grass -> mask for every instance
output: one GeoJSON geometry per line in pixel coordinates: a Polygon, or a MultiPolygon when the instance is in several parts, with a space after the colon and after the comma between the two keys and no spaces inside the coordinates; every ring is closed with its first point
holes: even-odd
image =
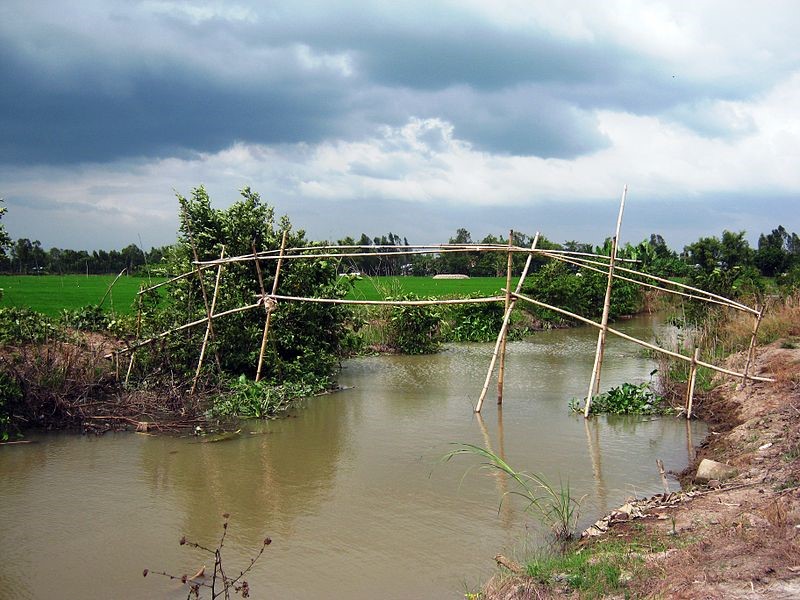
{"type": "MultiPolygon", "coordinates": [[[[482,296],[501,295],[501,288],[505,287],[506,281],[505,277],[478,277],[466,279],[434,279],[430,277],[402,276],[404,277],[365,277],[355,282],[355,288],[347,295],[348,299],[371,300],[382,300],[388,295],[398,295],[412,293],[420,297],[435,297],[439,298],[456,297],[464,297],[473,294],[478,294],[482,296]]],[[[515,285],[518,278],[514,278],[511,286],[515,285]]]]}
{"type": "MultiPolygon", "coordinates": [[[[78,309],[87,305],[99,303],[117,275],[52,275],[30,276],[9,275],[0,277],[0,287],[4,290],[0,306],[29,308],[47,315],[56,316],[64,309],[78,309]]],[[[134,313],[134,301],[141,284],[148,284],[147,277],[131,277],[123,276],[116,282],[103,307],[124,314],[134,313]]],[[[154,278],[153,283],[160,281],[154,278]]]]}

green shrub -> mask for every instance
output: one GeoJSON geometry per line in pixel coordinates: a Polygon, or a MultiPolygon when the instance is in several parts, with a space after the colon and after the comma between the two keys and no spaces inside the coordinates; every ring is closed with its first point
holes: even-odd
{"type": "Polygon", "coordinates": [[[66,309],[62,310],[60,317],[61,324],[69,328],[84,331],[102,331],[106,330],[111,322],[111,318],[99,305],[88,305],[79,309],[66,309]]]}
{"type": "MultiPolygon", "coordinates": [[[[443,321],[443,311],[437,306],[431,305],[429,306],[396,306],[391,308],[388,329],[388,345],[392,348],[405,354],[429,354],[434,353],[439,350],[441,338],[440,334],[443,321]]],[[[397,298],[387,298],[387,300],[411,301],[420,299],[414,294],[407,294],[397,298]]]]}
{"type": "Polygon", "coordinates": [[[13,344],[40,342],[57,337],[59,333],[58,328],[52,319],[42,314],[26,308],[6,307],[0,309],[0,343],[13,344]]]}
{"type": "Polygon", "coordinates": [[[446,341],[459,342],[485,342],[494,340],[498,334],[502,325],[504,314],[504,305],[499,302],[492,303],[481,303],[453,305],[445,311],[448,327],[445,336],[446,341]]]}
{"type": "Polygon", "coordinates": [[[253,418],[268,418],[273,417],[288,409],[295,400],[322,392],[331,386],[330,379],[297,381],[278,384],[273,380],[263,380],[256,382],[242,375],[237,379],[231,381],[228,390],[215,398],[212,412],[214,416],[253,418]]]}

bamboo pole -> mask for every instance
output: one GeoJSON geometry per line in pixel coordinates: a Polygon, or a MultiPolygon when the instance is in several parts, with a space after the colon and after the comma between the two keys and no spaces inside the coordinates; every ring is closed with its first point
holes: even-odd
{"type": "MultiPolygon", "coordinates": [[[[690,299],[711,303],[732,308],[736,310],[743,311],[738,304],[730,301],[722,301],[711,298],[697,296],[623,276],[615,273],[614,277],[619,280],[629,282],[637,285],[666,293],[684,297],[690,299]]],[[[551,255],[549,251],[543,254],[543,255],[554,260],[560,261],[584,269],[604,274],[607,274],[607,264],[605,270],[595,267],[589,265],[593,264],[602,264],[591,261],[583,261],[580,259],[571,259],[564,256],[551,255]]],[[[648,276],[645,273],[635,272],[641,276],[648,276]]],[[[618,265],[614,270],[622,270],[618,265]]]]}
{"type": "MultiPolygon", "coordinates": [[[[418,254],[434,254],[480,252],[501,252],[506,253],[510,250],[506,244],[436,244],[432,245],[406,245],[316,246],[289,248],[285,250],[283,260],[298,259],[371,257],[390,256],[398,256],[418,254]],[[361,252],[330,252],[341,249],[365,249],[361,252]],[[293,253],[307,252],[307,254],[293,254],[293,253]]],[[[228,257],[223,262],[247,262],[253,260],[277,260],[279,256],[278,251],[263,251],[257,253],[256,258],[251,254],[228,257]]],[[[566,255],[592,257],[596,259],[608,260],[608,256],[591,253],[553,249],[546,252],[566,255]]],[[[219,260],[217,259],[196,262],[205,268],[215,267],[219,260]]],[[[510,252],[519,253],[529,253],[530,249],[513,246],[510,252]]],[[[617,262],[637,263],[641,261],[629,259],[617,258],[617,262]]],[[[156,287],[172,282],[168,281],[160,283],[156,287]]]]}
{"type": "MultiPolygon", "coordinates": [[[[213,319],[208,300],[205,284],[202,276],[201,267],[191,225],[191,221],[188,212],[184,209],[185,222],[194,259],[195,269],[200,286],[208,321],[211,328],[210,332],[211,338],[215,340],[215,334],[211,323],[213,319]]],[[[217,365],[220,372],[222,371],[221,362],[215,346],[214,353],[217,365]]]]}
{"type": "Polygon", "coordinates": [[[746,386],[750,368],[752,364],[754,357],[757,340],[757,335],[759,327],[763,317],[764,307],[761,306],[755,320],[747,356],[747,358],[742,381],[740,385],[744,388],[746,386]]]}
{"type": "Polygon", "coordinates": [[[268,294],[266,298],[282,301],[291,301],[328,304],[387,306],[422,306],[443,305],[489,303],[504,301],[504,296],[495,296],[480,298],[462,298],[438,300],[422,300],[406,301],[384,300],[360,300],[304,297],[268,294]]]}
{"type": "MultiPolygon", "coordinates": [[[[190,392],[190,396],[194,394],[197,385],[204,360],[206,350],[212,325],[212,320],[215,309],[218,296],[219,288],[223,265],[219,263],[217,270],[213,295],[210,309],[210,313],[197,365],[195,374],[190,392]]],[[[220,258],[223,258],[225,253],[225,247],[223,244],[221,251],[220,258]]]]}
{"type": "MultiPolygon", "coordinates": [[[[205,317],[173,328],[165,331],[155,336],[104,355],[104,358],[111,359],[116,354],[124,354],[145,346],[176,333],[199,325],[207,322],[208,317],[205,317]]],[[[212,318],[215,319],[260,307],[263,302],[260,301],[255,303],[214,314],[212,318]]]]}
{"type": "MultiPolygon", "coordinates": [[[[474,410],[475,413],[480,413],[486,396],[495,364],[499,351],[501,340],[504,335],[509,323],[511,313],[516,302],[516,297],[512,297],[512,302],[505,314],[501,329],[498,335],[482,390],[474,410]]],[[[533,252],[529,252],[523,272],[517,285],[515,293],[519,293],[526,277],[533,257],[533,252]]],[[[539,233],[537,232],[532,243],[531,250],[535,250],[539,237],[539,233]]]]}
{"type": "MultiPolygon", "coordinates": [[[[195,274],[196,269],[192,269],[192,270],[159,283],[142,289],[137,293],[141,295],[159,288],[181,280],[191,276],[195,274]]],[[[200,271],[213,268],[217,265],[213,264],[208,264],[200,265],[200,271]]]]}
{"type": "MultiPolygon", "coordinates": [[[[125,378],[123,386],[127,388],[129,380],[132,370],[134,364],[135,356],[135,352],[131,352],[129,364],[127,369],[125,378]]],[[[119,360],[119,353],[116,358],[119,360]]]]}
{"type": "MultiPolygon", "coordinates": [[[[266,347],[270,325],[272,310],[269,306],[266,306],[266,300],[264,300],[266,309],[267,309],[260,350],[255,381],[260,381],[266,347]]],[[[276,268],[272,289],[272,296],[276,295],[279,279],[280,272],[282,266],[288,230],[284,230],[281,244],[279,257],[276,268]]]]}
{"type": "Polygon", "coordinates": [[[611,253],[608,268],[608,278],[601,323],[601,328],[599,332],[594,363],[585,405],[584,417],[588,418],[593,397],[598,391],[601,373],[610,308],[612,288],[614,275],[614,264],[617,252],[617,248],[627,192],[627,185],[624,185],[614,237],[612,241],[611,253]]]}
{"type": "Polygon", "coordinates": [[[687,420],[691,419],[693,402],[693,397],[695,388],[698,362],[700,352],[699,348],[695,348],[690,365],[690,372],[685,404],[687,420]]]}
{"type": "MultiPolygon", "coordinates": [[[[107,289],[98,306],[100,308],[102,307],[106,299],[109,295],[112,289],[120,277],[126,272],[127,268],[123,268],[110,285],[107,289]]],[[[112,303],[112,311],[113,309],[113,301],[112,303]]]]}
{"type": "MultiPolygon", "coordinates": [[[[686,362],[691,362],[691,358],[676,352],[673,352],[626,334],[618,330],[608,327],[607,332],[649,349],[686,362]]],[[[520,293],[512,294],[517,298],[558,313],[579,321],[596,328],[600,328],[601,324],[566,310],[534,299],[520,293]]],[[[697,361],[697,364],[715,371],[738,378],[742,378],[742,373],[737,372],[727,369],[702,361],[697,361]]],[[[776,379],[764,377],[748,376],[750,380],[770,383],[774,383],[776,379]]]]}
{"type": "MultiPolygon", "coordinates": [[[[501,328],[501,340],[499,360],[497,388],[497,404],[501,406],[503,399],[503,393],[505,369],[505,360],[507,341],[507,333],[508,327],[501,328]]],[[[512,270],[513,264],[513,256],[511,249],[513,246],[513,228],[509,233],[508,245],[509,249],[507,256],[507,271],[506,288],[504,308],[504,321],[506,312],[510,315],[512,270]]]]}

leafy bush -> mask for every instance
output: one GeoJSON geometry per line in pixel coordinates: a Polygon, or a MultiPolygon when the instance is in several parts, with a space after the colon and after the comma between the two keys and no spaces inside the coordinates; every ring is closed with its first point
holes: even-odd
{"type": "MultiPolygon", "coordinates": [[[[407,354],[431,354],[439,350],[441,338],[440,332],[443,321],[443,313],[438,306],[432,305],[430,306],[397,306],[392,308],[390,313],[388,331],[388,345],[397,351],[407,354]]],[[[408,294],[392,299],[402,301],[410,301],[420,299],[414,294],[408,294]]]]}
{"type": "MultiPolygon", "coordinates": [[[[672,410],[666,403],[665,399],[653,392],[649,381],[637,385],[629,383],[625,383],[593,397],[590,409],[590,414],[636,414],[640,415],[659,414],[669,414],[672,410]]],[[[582,400],[574,399],[570,403],[570,407],[573,411],[583,413],[582,400]]]]}
{"type": "Polygon", "coordinates": [[[59,333],[58,328],[51,318],[26,308],[7,307],[0,309],[0,343],[13,344],[40,342],[56,337],[59,333]]]}
{"type": "Polygon", "coordinates": [[[237,379],[233,380],[226,392],[216,397],[212,411],[215,416],[254,418],[267,418],[272,417],[288,409],[294,400],[316,394],[329,388],[331,384],[330,380],[298,381],[288,383],[278,384],[271,380],[262,380],[258,382],[248,378],[243,374],[237,379]]]}
{"type": "Polygon", "coordinates": [[[13,412],[22,399],[22,391],[16,379],[3,371],[0,371],[0,440],[7,441],[14,428],[12,421],[12,416],[13,412]]]}
{"type": "MultiPolygon", "coordinates": [[[[523,293],[543,302],[588,318],[597,318],[602,315],[607,283],[607,275],[593,271],[584,270],[578,271],[565,263],[551,262],[535,273],[528,276],[523,287],[523,293]]],[[[613,320],[621,316],[637,313],[640,308],[642,299],[640,288],[635,284],[625,281],[615,280],[612,290],[609,318],[613,320]]],[[[571,320],[547,309],[536,307],[526,303],[524,308],[546,323],[557,325],[571,320]]]]}
{"type": "Polygon", "coordinates": [[[484,342],[494,340],[499,332],[502,325],[504,314],[504,308],[502,302],[482,303],[454,305],[446,311],[446,317],[449,326],[445,335],[447,341],[458,342],[484,342]]]}
{"type": "Polygon", "coordinates": [[[111,317],[98,305],[88,305],[82,308],[73,310],[67,309],[62,310],[60,317],[60,322],[65,326],[74,329],[85,331],[102,331],[107,329],[111,321],[111,317]]]}
{"type": "MultiPolygon", "coordinates": [[[[287,232],[287,247],[307,246],[304,231],[291,231],[291,224],[286,216],[276,221],[273,208],[261,201],[259,195],[246,187],[241,193],[242,198],[224,210],[212,208],[208,193],[201,187],[194,190],[189,198],[178,197],[181,208],[179,242],[168,254],[169,272],[180,273],[193,270],[194,246],[200,261],[219,259],[223,245],[227,257],[252,254],[253,243],[259,252],[279,249],[283,232],[287,232]]],[[[297,382],[313,377],[326,381],[337,367],[349,312],[345,306],[282,301],[273,311],[262,377],[280,384],[297,382]]],[[[213,322],[214,335],[208,347],[209,365],[213,365],[218,356],[224,378],[239,375],[255,376],[265,319],[264,310],[258,309],[229,315],[213,322]]],[[[198,277],[192,276],[176,282],[164,297],[154,296],[144,300],[143,335],[155,334],[175,326],[205,317],[205,305],[198,277]]],[[[338,261],[320,258],[284,261],[280,275],[278,294],[303,297],[343,297],[349,289],[350,279],[337,277],[338,261]]],[[[205,329],[201,326],[170,337],[163,344],[149,349],[150,357],[146,357],[137,365],[152,370],[157,362],[163,367],[162,372],[190,375],[194,370],[205,329]]],[[[253,261],[228,263],[223,267],[215,313],[252,304],[256,301],[260,288],[257,269],[253,261]]],[[[262,260],[260,264],[265,290],[271,290],[275,273],[275,260],[262,260]]],[[[217,269],[205,269],[202,275],[207,297],[211,301],[217,269]]]]}

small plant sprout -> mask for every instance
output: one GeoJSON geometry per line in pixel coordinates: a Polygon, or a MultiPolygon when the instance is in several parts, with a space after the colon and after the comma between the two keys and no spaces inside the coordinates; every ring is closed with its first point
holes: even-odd
{"type": "Polygon", "coordinates": [[[206,568],[202,567],[191,577],[185,574],[179,576],[163,571],[153,571],[145,568],[142,576],[147,577],[149,573],[160,575],[172,580],[180,581],[188,589],[187,600],[201,598],[203,590],[210,592],[212,600],[218,598],[230,599],[233,593],[243,598],[250,598],[250,592],[249,583],[243,578],[250,571],[272,541],[270,537],[265,538],[257,554],[251,559],[249,564],[235,576],[228,575],[223,565],[223,557],[222,553],[228,529],[230,513],[223,513],[223,530],[216,548],[211,548],[189,540],[185,536],[181,537],[179,544],[198,549],[214,557],[214,566],[210,581],[205,572],[206,568]]]}
{"type": "Polygon", "coordinates": [[[516,471],[501,458],[490,450],[470,444],[461,443],[459,447],[446,455],[442,460],[447,461],[458,455],[469,454],[485,459],[482,467],[502,472],[517,484],[519,489],[505,492],[522,497],[527,503],[526,511],[536,516],[540,521],[551,529],[556,541],[565,542],[575,536],[580,506],[585,496],[577,499],[572,496],[569,485],[561,482],[557,489],[541,475],[516,471]]]}

